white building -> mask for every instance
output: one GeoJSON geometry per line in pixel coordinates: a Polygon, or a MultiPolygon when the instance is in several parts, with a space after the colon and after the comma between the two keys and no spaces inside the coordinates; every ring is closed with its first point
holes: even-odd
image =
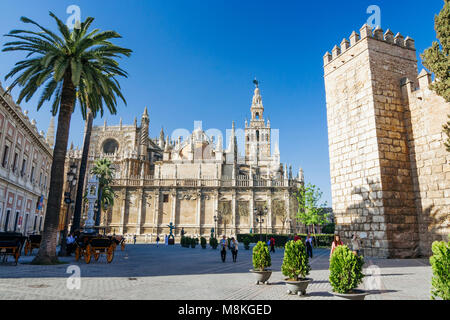
{"type": "Polygon", "coordinates": [[[54,142],[54,129],[53,119],[46,139],[43,132],[38,133],[35,120],[29,120],[27,113],[14,103],[10,94],[3,89],[0,82],[0,231],[16,231],[24,234],[37,233],[43,229],[44,217],[49,187],[52,158],[52,149],[54,142]]]}

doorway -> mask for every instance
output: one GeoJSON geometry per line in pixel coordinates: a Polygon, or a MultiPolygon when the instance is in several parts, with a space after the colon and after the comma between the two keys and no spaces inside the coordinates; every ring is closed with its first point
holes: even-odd
{"type": "Polygon", "coordinates": [[[7,209],[5,221],[4,226],[4,228],[3,228],[5,232],[8,232],[9,222],[11,210],[9,209],[7,209]]]}

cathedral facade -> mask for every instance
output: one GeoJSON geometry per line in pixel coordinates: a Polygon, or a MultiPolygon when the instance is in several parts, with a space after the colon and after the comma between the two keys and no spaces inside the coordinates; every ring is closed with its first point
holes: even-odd
{"type": "MultiPolygon", "coordinates": [[[[294,193],[303,181],[302,169],[294,178],[291,167],[280,163],[280,154],[277,142],[273,139],[269,120],[264,120],[264,109],[257,80],[251,107],[251,121],[245,121],[245,129],[238,134],[234,122],[227,138],[227,148],[223,147],[223,138],[220,132],[213,133],[205,132],[199,127],[185,137],[166,136],[162,128],[157,138],[149,138],[150,122],[146,107],[139,124],[136,118],[133,125],[106,125],[93,127],[90,144],[88,170],[97,159],[107,158],[111,160],[115,169],[115,178],[112,185],[115,195],[115,202],[113,207],[102,213],[101,224],[110,233],[136,236],[138,240],[160,237],[169,233],[168,224],[173,222],[177,237],[183,228],[186,235],[209,237],[213,231],[218,236],[225,234],[229,236],[248,232],[279,233],[298,231],[295,216],[297,212],[297,200],[294,193]],[[245,150],[238,150],[238,135],[242,142],[245,150]]],[[[72,161],[81,158],[81,150],[68,150],[68,158],[72,161]]]]}

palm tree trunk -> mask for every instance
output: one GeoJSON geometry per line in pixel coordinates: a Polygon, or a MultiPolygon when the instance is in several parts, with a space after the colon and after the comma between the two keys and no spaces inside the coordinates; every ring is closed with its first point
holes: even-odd
{"type": "Polygon", "coordinates": [[[76,93],[75,88],[71,80],[71,73],[69,70],[65,76],[63,85],[60,108],[58,118],[58,123],[52,164],[51,171],[50,185],[41,243],[40,248],[37,255],[32,262],[34,264],[54,264],[58,263],[56,252],[58,228],[64,180],[64,167],[66,156],[70,126],[71,117],[75,103],[76,93]]]}
{"type": "Polygon", "coordinates": [[[92,130],[93,120],[93,115],[89,109],[86,121],[82,156],[79,171],[78,183],[77,190],[73,220],[71,228],[71,232],[73,232],[80,229],[81,214],[82,210],[84,189],[85,178],[87,166],[89,152],[90,140],[92,130]]]}

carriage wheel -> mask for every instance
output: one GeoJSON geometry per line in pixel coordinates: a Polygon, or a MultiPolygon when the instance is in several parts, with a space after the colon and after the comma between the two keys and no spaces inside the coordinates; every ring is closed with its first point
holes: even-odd
{"type": "Polygon", "coordinates": [[[115,247],[111,246],[107,249],[107,262],[110,263],[111,263],[114,257],[114,248],[115,247]]]}
{"type": "Polygon", "coordinates": [[[121,249],[123,252],[125,248],[125,244],[123,241],[121,245],[121,249]]]}
{"type": "Polygon", "coordinates": [[[100,257],[100,253],[98,253],[94,251],[94,257],[97,262],[99,258],[100,257]]]}
{"type": "Polygon", "coordinates": [[[84,259],[87,265],[88,264],[89,264],[91,260],[91,246],[89,245],[87,245],[85,251],[84,255],[84,259]]]}
{"type": "Polygon", "coordinates": [[[81,251],[79,247],[78,246],[75,250],[75,260],[78,261],[79,261],[81,253],[80,251],[81,251]]]}

